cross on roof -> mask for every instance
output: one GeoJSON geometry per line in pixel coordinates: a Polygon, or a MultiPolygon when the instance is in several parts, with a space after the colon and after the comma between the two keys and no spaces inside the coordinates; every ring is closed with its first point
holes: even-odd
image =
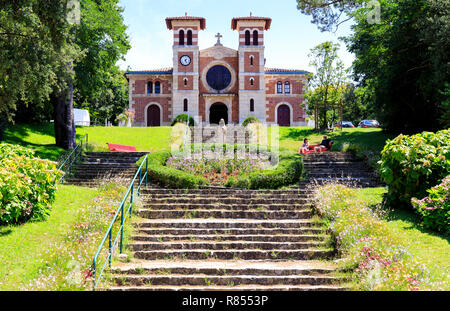
{"type": "Polygon", "coordinates": [[[220,41],[220,40],[223,36],[219,33],[218,32],[216,36],[215,36],[218,40],[216,44],[214,45],[218,46],[222,46],[222,45],[220,41]]]}

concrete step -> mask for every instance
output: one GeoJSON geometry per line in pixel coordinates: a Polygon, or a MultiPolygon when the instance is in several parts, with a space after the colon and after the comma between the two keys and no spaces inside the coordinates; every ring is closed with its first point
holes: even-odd
{"type": "Polygon", "coordinates": [[[135,258],[139,259],[154,260],[186,259],[191,260],[205,260],[215,258],[213,259],[226,260],[234,260],[238,259],[245,260],[305,260],[330,259],[334,254],[334,250],[305,249],[299,250],[291,250],[275,249],[277,248],[269,250],[248,250],[244,249],[222,250],[197,249],[195,250],[178,250],[138,251],[133,253],[135,258]]]}
{"type": "Polygon", "coordinates": [[[272,285],[268,286],[258,285],[230,286],[149,286],[136,287],[130,286],[118,286],[109,288],[106,290],[113,291],[133,292],[140,291],[165,291],[163,292],[172,291],[199,292],[218,291],[234,291],[238,292],[247,291],[253,292],[274,291],[345,291],[347,288],[336,285],[321,285],[317,286],[305,285],[288,286],[284,285],[272,285]]]}
{"type": "Polygon", "coordinates": [[[249,205],[253,206],[264,205],[271,208],[277,208],[287,206],[309,204],[311,202],[309,197],[293,198],[256,198],[234,197],[213,197],[215,196],[201,197],[197,196],[193,197],[180,196],[168,197],[150,197],[143,194],[142,198],[147,204],[144,206],[151,206],[155,204],[175,204],[191,205],[195,206],[199,204],[203,206],[206,204],[218,204],[231,206],[232,205],[249,205]]]}
{"type": "Polygon", "coordinates": [[[155,235],[154,236],[142,234],[137,235],[133,235],[131,238],[132,241],[161,242],[186,241],[194,241],[198,242],[203,241],[236,241],[281,242],[299,242],[316,241],[320,241],[324,240],[325,236],[316,234],[290,235],[262,235],[264,234],[256,235],[228,235],[224,234],[220,235],[215,234],[213,235],[163,235],[159,236],[155,235]]]}
{"type": "Polygon", "coordinates": [[[238,196],[248,197],[252,197],[256,196],[261,197],[267,197],[271,198],[274,196],[300,196],[311,191],[307,190],[298,189],[294,190],[252,190],[242,189],[220,188],[193,189],[163,189],[147,188],[143,190],[143,194],[156,195],[162,194],[181,195],[226,195],[234,197],[240,197],[238,196]]]}
{"type": "Polygon", "coordinates": [[[125,285],[130,286],[142,286],[146,285],[165,286],[183,286],[187,285],[192,286],[209,286],[214,284],[214,286],[227,286],[252,285],[262,285],[266,286],[271,285],[278,285],[283,284],[284,286],[289,285],[327,285],[339,283],[342,279],[325,275],[317,275],[313,276],[309,275],[285,276],[259,276],[249,275],[227,276],[197,275],[172,275],[115,275],[112,277],[114,282],[119,286],[125,285]]]}
{"type": "Polygon", "coordinates": [[[150,201],[152,203],[144,203],[144,210],[178,210],[182,211],[193,210],[222,210],[237,211],[241,210],[256,211],[293,211],[308,210],[311,203],[307,201],[303,201],[306,203],[295,203],[287,204],[283,203],[277,204],[264,203],[256,204],[251,203],[247,204],[233,204],[221,202],[220,200],[216,202],[212,201],[205,201],[207,200],[193,203],[181,203],[175,202],[157,203],[150,201]]]}
{"type": "Polygon", "coordinates": [[[150,220],[143,220],[136,224],[139,228],[153,228],[151,229],[160,228],[178,228],[187,229],[191,228],[196,229],[212,229],[210,228],[219,229],[241,229],[239,228],[248,229],[254,228],[259,229],[305,228],[320,228],[321,225],[308,219],[304,220],[297,219],[295,220],[264,220],[242,219],[166,219],[152,219],[150,220]]]}
{"type": "Polygon", "coordinates": [[[303,219],[310,218],[313,213],[309,210],[283,211],[268,211],[246,210],[236,210],[232,211],[228,210],[210,209],[212,210],[196,210],[192,211],[174,210],[138,210],[137,213],[140,217],[153,219],[170,218],[229,218],[233,219],[237,218],[256,219],[303,219]]]}
{"type": "Polygon", "coordinates": [[[324,234],[325,230],[321,228],[308,227],[300,228],[265,228],[261,229],[257,228],[185,228],[170,227],[166,228],[141,228],[137,231],[143,234],[160,236],[169,235],[174,235],[193,236],[198,238],[202,235],[235,235],[240,237],[250,235],[294,235],[317,234],[324,234]]]}
{"type": "Polygon", "coordinates": [[[248,250],[252,249],[261,250],[271,250],[275,249],[284,250],[296,250],[316,248],[326,246],[323,242],[314,241],[312,242],[278,242],[238,241],[216,242],[214,243],[201,241],[197,242],[188,241],[186,242],[146,242],[142,241],[129,243],[129,247],[134,251],[170,250],[232,250],[237,249],[248,250]]]}

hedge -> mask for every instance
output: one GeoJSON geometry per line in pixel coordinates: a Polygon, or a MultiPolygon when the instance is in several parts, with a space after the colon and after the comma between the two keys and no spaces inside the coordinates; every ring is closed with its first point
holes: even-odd
{"type": "MultiPolygon", "coordinates": [[[[149,169],[148,167],[149,180],[152,182],[156,182],[162,186],[175,189],[195,189],[208,184],[206,180],[200,177],[169,167],[165,166],[166,161],[172,154],[168,151],[162,151],[149,154],[149,169]]],[[[138,162],[139,166],[142,160],[142,159],[138,162]]]]}
{"type": "Polygon", "coordinates": [[[276,189],[296,183],[302,175],[303,171],[303,161],[301,155],[294,152],[289,152],[285,151],[281,153],[278,166],[273,169],[252,173],[247,176],[244,175],[237,178],[230,178],[225,186],[228,187],[254,189],[276,189]]]}
{"type": "Polygon", "coordinates": [[[262,123],[259,119],[253,116],[249,116],[251,117],[246,118],[242,124],[243,127],[245,127],[249,124],[254,123],[262,123]]]}
{"type": "Polygon", "coordinates": [[[182,114],[180,115],[179,115],[172,121],[171,126],[173,126],[178,123],[181,123],[186,124],[189,117],[189,126],[194,126],[195,124],[195,123],[194,119],[186,114],[182,114]]]}
{"type": "Polygon", "coordinates": [[[381,177],[389,187],[389,191],[385,201],[386,204],[392,207],[411,207],[411,199],[415,197],[422,200],[427,194],[427,190],[439,184],[446,176],[450,174],[450,130],[444,130],[436,133],[425,132],[416,135],[410,136],[401,135],[388,142],[381,154],[380,169],[380,173],[381,177]]]}
{"type": "Polygon", "coordinates": [[[0,224],[14,224],[21,223],[31,220],[41,220],[50,214],[51,206],[55,199],[56,185],[63,173],[57,169],[56,163],[46,160],[35,158],[32,151],[23,147],[6,144],[0,144],[0,224]]]}

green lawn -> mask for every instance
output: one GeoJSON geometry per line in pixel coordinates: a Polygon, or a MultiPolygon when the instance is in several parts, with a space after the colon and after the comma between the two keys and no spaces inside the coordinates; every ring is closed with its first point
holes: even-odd
{"type": "MultiPolygon", "coordinates": [[[[137,146],[136,147],[138,151],[153,151],[168,150],[170,141],[172,127],[140,128],[112,127],[77,127],[77,142],[86,134],[89,134],[89,143],[94,146],[94,150],[99,151],[107,151],[107,142],[137,146]]],[[[36,151],[37,155],[43,158],[54,160],[58,160],[64,151],[54,145],[54,136],[53,124],[44,124],[42,125],[15,125],[10,127],[5,134],[5,142],[13,144],[18,144],[31,148],[36,151]]],[[[393,138],[378,129],[362,129],[357,128],[340,130],[327,134],[335,143],[334,150],[340,150],[343,143],[357,143],[379,152],[381,151],[387,138],[393,138]]],[[[304,138],[308,138],[311,144],[320,143],[324,134],[314,132],[312,128],[302,127],[295,128],[280,128],[280,147],[296,151],[301,147],[304,138]]]]}
{"type": "Polygon", "coordinates": [[[28,282],[38,276],[38,271],[41,266],[42,252],[52,245],[61,241],[65,238],[70,223],[74,221],[78,208],[98,195],[98,190],[80,187],[70,186],[59,186],[56,196],[56,200],[51,211],[51,215],[46,221],[31,223],[27,223],[21,226],[0,226],[0,290],[17,290],[22,285],[28,282]]]}
{"type": "MultiPolygon", "coordinates": [[[[408,242],[408,250],[423,263],[424,263],[436,279],[450,281],[450,237],[436,233],[432,231],[422,228],[419,224],[419,218],[413,211],[403,210],[396,210],[388,212],[386,216],[388,226],[395,230],[399,234],[401,238],[408,242]]],[[[369,188],[359,190],[360,196],[367,202],[372,205],[381,203],[383,194],[387,191],[383,188],[369,188]]]]}

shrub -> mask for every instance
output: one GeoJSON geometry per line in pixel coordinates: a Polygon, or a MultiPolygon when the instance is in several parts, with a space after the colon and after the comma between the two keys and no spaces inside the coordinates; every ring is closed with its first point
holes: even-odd
{"type": "Polygon", "coordinates": [[[230,187],[254,189],[276,189],[293,184],[299,180],[303,171],[303,162],[301,156],[293,152],[283,152],[280,156],[280,160],[278,166],[273,169],[264,170],[252,173],[248,175],[241,175],[236,178],[229,179],[225,186],[230,187]]]}
{"type": "Polygon", "coordinates": [[[358,144],[354,144],[344,143],[342,146],[341,151],[344,152],[352,153],[355,157],[366,162],[369,167],[376,171],[378,171],[380,167],[379,163],[378,163],[380,159],[380,154],[362,145],[358,144]]]}
{"type": "Polygon", "coordinates": [[[25,148],[16,146],[2,144],[0,147],[0,224],[11,224],[22,223],[29,220],[41,220],[48,216],[53,202],[55,198],[56,184],[62,175],[61,171],[57,170],[56,163],[46,160],[32,157],[33,152],[25,148]]]}
{"type": "Polygon", "coordinates": [[[421,200],[414,198],[412,200],[412,204],[421,216],[423,225],[427,228],[446,233],[446,234],[450,234],[450,176],[447,176],[440,185],[435,186],[427,191],[429,195],[421,200]]]}
{"type": "Polygon", "coordinates": [[[434,134],[427,132],[411,136],[401,135],[388,142],[383,151],[380,163],[380,175],[390,188],[386,200],[387,205],[394,207],[399,206],[411,206],[411,200],[413,196],[421,199],[425,197],[428,189],[440,183],[442,179],[450,173],[450,130],[444,130],[434,134]]]}
{"type": "Polygon", "coordinates": [[[166,162],[171,155],[171,153],[167,151],[165,152],[159,152],[153,153],[149,155],[149,165],[148,170],[149,178],[152,182],[156,181],[163,186],[177,189],[181,188],[186,189],[192,189],[199,188],[199,186],[207,185],[209,183],[204,179],[194,175],[171,167],[165,166],[166,162]]]}
{"type": "Polygon", "coordinates": [[[257,118],[253,116],[249,116],[251,117],[246,118],[242,124],[242,126],[246,127],[248,124],[255,123],[261,123],[261,121],[257,118]]]}
{"type": "Polygon", "coordinates": [[[314,201],[317,212],[324,218],[325,222],[335,238],[338,254],[342,257],[339,261],[341,269],[353,272],[352,276],[354,281],[353,286],[359,290],[428,290],[440,285],[433,283],[432,276],[427,273],[426,267],[415,259],[408,251],[406,241],[399,238],[396,232],[392,230],[378,213],[369,207],[367,202],[359,198],[355,189],[351,189],[341,185],[327,185],[318,189],[315,194],[314,201]]]}
{"type": "Polygon", "coordinates": [[[194,126],[195,124],[195,123],[194,119],[186,114],[180,114],[182,115],[178,115],[173,121],[171,125],[172,126],[173,126],[178,123],[181,123],[186,124],[189,117],[189,126],[194,126]]]}

